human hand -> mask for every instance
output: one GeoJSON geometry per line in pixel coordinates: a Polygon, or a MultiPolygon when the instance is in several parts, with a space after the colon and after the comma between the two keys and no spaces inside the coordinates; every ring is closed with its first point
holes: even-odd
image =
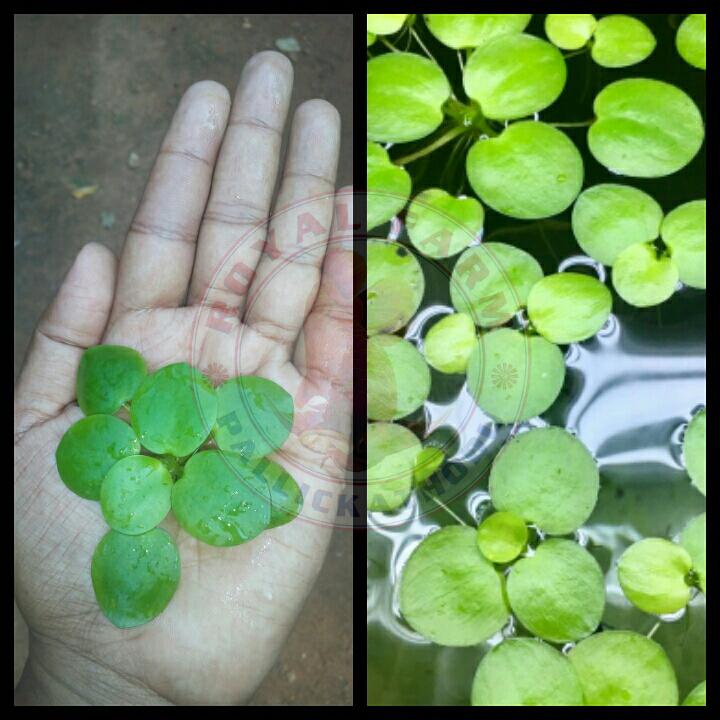
{"type": "Polygon", "coordinates": [[[183,97],[161,149],[118,263],[111,251],[94,243],[84,247],[38,326],[15,395],[15,598],[30,628],[30,654],[15,700],[22,704],[234,704],[246,701],[270,668],[322,564],[334,517],[333,497],[342,491],[352,403],[352,257],[346,241],[351,240],[352,197],[350,190],[334,192],[340,125],[337,111],[322,99],[305,102],[295,111],[279,194],[270,213],[292,83],[292,65],[279,53],[262,52],[246,64],[232,105],[226,88],[214,82],[196,83],[183,97]],[[75,403],[75,376],[83,350],[100,342],[133,346],[147,359],[150,371],[173,362],[189,362],[215,379],[253,373],[277,382],[295,397],[296,422],[287,444],[272,457],[289,471],[307,494],[303,515],[245,545],[221,549],[197,542],[169,516],[161,525],[175,538],[182,562],[180,586],[167,609],[151,623],[127,631],[113,627],[100,612],[91,585],[90,562],[95,546],[108,529],[97,503],[76,497],[58,478],[54,452],[65,430],[83,415],[75,403]]]}

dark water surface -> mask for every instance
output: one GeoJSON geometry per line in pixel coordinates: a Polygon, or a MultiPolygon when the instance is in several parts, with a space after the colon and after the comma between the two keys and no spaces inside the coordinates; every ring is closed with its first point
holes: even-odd
{"type": "MultiPolygon", "coordinates": [[[[558,425],[576,434],[597,459],[602,477],[598,505],[576,538],[593,553],[606,574],[607,603],[602,626],[648,633],[658,620],[633,608],[622,595],[614,568],[620,553],[636,540],[650,536],[674,538],[691,518],[705,510],[705,498],[691,486],[681,459],[682,434],[689,419],[705,402],[705,292],[683,288],[664,304],[647,310],[630,307],[613,293],[613,315],[595,338],[566,348],[567,374],[561,395],[548,412],[523,426],[558,425]]],[[[427,494],[415,492],[407,505],[395,514],[369,514],[367,582],[368,703],[372,705],[468,705],[473,674],[481,658],[502,636],[472,648],[448,648],[434,645],[412,631],[398,612],[398,577],[413,548],[433,529],[459,522],[448,511],[439,507],[429,496],[437,496],[459,520],[474,526],[489,509],[486,472],[495,455],[516,427],[496,425],[474,405],[465,388],[464,377],[433,373],[432,396],[421,411],[402,421],[424,439],[431,434],[456,434],[450,463],[430,483],[427,494]]],[[[639,15],[651,28],[659,43],[649,60],[629,68],[608,71],[595,65],[587,53],[568,59],[568,83],[561,99],[540,116],[548,122],[573,122],[592,118],[592,99],[608,82],[627,77],[649,77],[673,83],[692,96],[705,118],[705,73],[690,67],[676,53],[673,36],[683,16],[639,15]]],[[[486,209],[484,240],[498,240],[521,248],[536,256],[546,274],[582,254],[570,230],[570,212],[542,221],[518,222],[486,209]]],[[[678,675],[681,698],[705,676],[705,598],[699,593],[679,617],[665,618],[654,636],[669,654],[678,675]]],[[[647,180],[617,178],[597,163],[587,151],[585,127],[566,131],[584,154],[586,187],[602,182],[623,182],[649,192],[667,212],[682,203],[705,197],[705,146],[688,167],[669,177],[647,180]]],[[[414,193],[437,185],[455,193],[474,194],[464,180],[464,151],[450,145],[410,166],[414,193]]],[[[426,274],[426,293],[419,313],[404,335],[420,342],[432,323],[450,308],[448,278],[457,257],[436,264],[419,257],[426,274]]],[[[456,94],[460,88],[457,57],[432,40],[419,22],[418,28],[429,49],[447,69],[456,94]]],[[[544,38],[543,16],[536,16],[527,31],[544,38]]],[[[526,634],[521,627],[510,626],[504,632],[526,634]]]]}

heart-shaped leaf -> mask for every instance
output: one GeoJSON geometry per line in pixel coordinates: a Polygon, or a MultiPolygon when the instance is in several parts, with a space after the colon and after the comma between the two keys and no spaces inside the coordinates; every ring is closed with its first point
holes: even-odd
{"type": "Polygon", "coordinates": [[[368,231],[390,220],[402,210],[406,203],[410,193],[411,187],[410,177],[406,170],[392,163],[387,153],[382,147],[375,143],[367,142],[367,227],[368,231]]]}
{"type": "Polygon", "coordinates": [[[406,223],[409,238],[413,244],[423,255],[433,258],[447,258],[459,253],[475,240],[482,231],[484,218],[484,212],[481,204],[472,197],[455,198],[442,189],[429,189],[417,195],[410,204],[407,214],[406,223]]]}
{"type": "Polygon", "coordinates": [[[69,489],[86,499],[99,500],[103,481],[109,470],[120,460],[126,457],[139,454],[141,449],[139,440],[132,427],[118,418],[110,415],[92,415],[80,420],[69,428],[63,436],[56,450],[56,459],[59,476],[69,489]]]}
{"type": "Polygon", "coordinates": [[[574,144],[564,133],[542,122],[523,121],[512,124],[496,138],[481,140],[475,143],[468,153],[466,166],[469,183],[484,203],[502,214],[521,219],[534,219],[548,217],[563,212],[575,200],[582,186],[584,170],[581,156],[574,144]]]}
{"type": "Polygon", "coordinates": [[[521,33],[530,22],[532,15],[528,14],[425,14],[424,18],[427,26],[431,33],[443,44],[454,49],[473,48],[482,46],[491,40],[502,35],[521,33]]]}
{"type": "Polygon", "coordinates": [[[588,147],[595,158],[613,173],[635,177],[660,177],[674,173],[686,166],[695,156],[701,147],[704,135],[703,121],[698,108],[690,97],[677,87],[657,80],[630,78],[610,83],[595,98],[594,109],[597,119],[588,130],[588,147]]]}
{"type": "Polygon", "coordinates": [[[442,106],[451,94],[451,89],[443,71],[437,64],[414,53],[390,53],[375,57],[367,62],[367,138],[374,141],[400,143],[421,139],[436,130],[443,120],[442,106]]]}

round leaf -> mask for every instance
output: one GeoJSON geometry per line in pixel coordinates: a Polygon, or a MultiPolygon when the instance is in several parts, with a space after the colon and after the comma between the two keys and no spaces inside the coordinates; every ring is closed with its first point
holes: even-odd
{"type": "Polygon", "coordinates": [[[451,94],[451,88],[441,68],[432,61],[412,53],[393,53],[376,56],[367,63],[367,138],[374,141],[400,143],[421,139],[436,130],[443,120],[442,106],[451,94]]]}
{"type": "Polygon", "coordinates": [[[367,14],[367,32],[379,35],[387,35],[392,34],[400,30],[408,16],[407,14],[367,14]]]}
{"type": "Polygon", "coordinates": [[[683,454],[685,466],[694,485],[705,495],[706,491],[706,411],[701,409],[691,420],[684,434],[683,447],[683,454]]]}
{"type": "Polygon", "coordinates": [[[528,529],[523,519],[514,513],[506,512],[495,512],[486,518],[479,526],[477,536],[478,546],[485,557],[493,563],[508,563],[514,560],[525,548],[528,538],[528,529]]]}
{"type": "Polygon", "coordinates": [[[257,473],[253,464],[248,462],[238,455],[216,451],[201,451],[192,456],[186,463],[182,477],[175,484],[172,491],[172,510],[180,526],[192,536],[210,545],[222,547],[233,546],[249,541],[268,528],[271,516],[271,506],[267,484],[257,473]]]}
{"type": "Polygon", "coordinates": [[[444,317],[430,329],[424,340],[424,354],[428,364],[440,372],[451,374],[458,373],[465,374],[469,356],[477,344],[477,337],[474,323],[470,316],[462,313],[456,313],[444,317]]]}
{"type": "Polygon", "coordinates": [[[219,448],[224,451],[239,454],[248,459],[255,459],[280,449],[287,439],[292,428],[294,415],[293,399],[290,394],[273,381],[254,376],[243,376],[230,379],[217,388],[217,422],[213,434],[219,448]]]}
{"type": "Polygon", "coordinates": [[[512,124],[496,138],[480,140],[473,145],[468,154],[466,166],[469,182],[482,201],[498,212],[519,219],[538,219],[561,213],[572,204],[580,191],[583,179],[583,163],[579,152],[572,142],[563,132],[542,122],[523,121],[512,124]]]}
{"type": "Polygon", "coordinates": [[[153,453],[174,455],[180,457],[189,455],[205,441],[216,419],[217,401],[214,388],[206,377],[186,363],[177,363],[159,369],[144,380],[133,398],[131,409],[132,424],[140,439],[142,445],[153,453]]]}
{"type": "Polygon", "coordinates": [[[637,633],[628,631],[604,631],[582,641],[570,652],[568,656],[575,669],[582,685],[586,706],[678,706],[678,687],[674,670],[663,648],[657,643],[637,633]]]}
{"type": "Polygon", "coordinates": [[[679,278],[678,268],[668,256],[659,256],[654,244],[638,243],[627,248],[619,254],[613,266],[612,279],[613,286],[620,297],[626,302],[637,307],[647,307],[659,304],[668,299],[675,292],[679,278]]]}
{"type": "Polygon", "coordinates": [[[610,15],[600,19],[595,30],[591,54],[594,61],[603,67],[612,68],[626,67],[643,61],[652,53],[656,45],[655,37],[647,26],[638,19],[623,15],[610,15]]]}
{"type": "Polygon", "coordinates": [[[410,204],[406,219],[406,225],[409,237],[414,246],[425,256],[433,258],[445,258],[453,256],[465,249],[481,233],[483,226],[484,212],[481,204],[473,198],[455,198],[443,190],[437,189],[429,189],[417,195],[410,204]]]}
{"type": "Polygon", "coordinates": [[[587,520],[596,504],[599,486],[599,473],[594,459],[582,443],[571,434],[558,427],[534,428],[518,435],[505,445],[493,462],[489,483],[489,490],[493,504],[497,509],[516,513],[527,522],[536,524],[545,532],[554,535],[568,534],[576,530],[587,520]]]}
{"type": "Polygon", "coordinates": [[[705,290],[706,284],[706,200],[690,201],[677,207],[668,214],[663,221],[661,228],[661,233],[663,240],[670,250],[672,261],[677,266],[680,280],[688,286],[705,290]]]}
{"type": "Polygon", "coordinates": [[[689,554],[692,560],[692,568],[697,577],[697,583],[703,593],[706,593],[706,512],[692,519],[686,526],[681,535],[680,542],[682,546],[689,554]]]}
{"type": "Polygon", "coordinates": [[[161,529],[157,528],[140,535],[128,535],[112,530],[103,537],[93,554],[91,572],[93,586],[98,603],[103,613],[116,627],[127,628],[139,626],[158,616],[168,605],[178,587],[180,576],[180,558],[174,542],[168,533],[161,529]]]}
{"type": "Polygon", "coordinates": [[[450,526],[434,532],[424,539],[411,555],[401,575],[400,596],[400,607],[404,617],[414,630],[436,643],[448,646],[471,646],[487,640],[504,626],[509,616],[504,593],[503,578],[477,548],[474,529],[462,526],[450,526]]]}
{"type": "Polygon", "coordinates": [[[380,145],[367,141],[367,231],[371,230],[390,220],[402,210],[406,203],[411,189],[411,178],[405,169],[392,163],[387,152],[380,145]]]}
{"type": "Polygon", "coordinates": [[[622,589],[627,598],[637,607],[645,612],[658,615],[674,613],[686,606],[691,596],[691,590],[685,579],[692,566],[692,559],[684,548],[663,538],[648,538],[635,543],[625,550],[618,561],[618,578],[622,589]]]}
{"type": "Polygon", "coordinates": [[[677,87],[657,80],[631,78],[614,82],[604,88],[595,98],[594,111],[597,119],[588,130],[588,145],[593,156],[613,173],[635,177],[661,177],[674,173],[686,166],[694,157],[701,147],[704,135],[703,121],[698,108],[690,97],[677,87]]]}
{"type": "Polygon", "coordinates": [[[496,120],[510,120],[529,116],[548,107],[559,97],[565,85],[567,72],[564,58],[557,48],[546,41],[531,35],[514,33],[497,37],[475,50],[466,63],[463,73],[463,86],[468,97],[478,102],[484,117],[496,120]]]}
{"type": "Polygon", "coordinates": [[[706,14],[691,14],[685,18],[678,29],[676,36],[676,47],[681,57],[692,66],[704,70],[706,69],[706,14]]]}
{"type": "Polygon", "coordinates": [[[477,706],[584,706],[582,690],[577,674],[567,658],[556,649],[538,639],[524,638],[510,638],[495,646],[482,659],[473,680],[471,705],[477,706]]]}
{"type": "Polygon", "coordinates": [[[545,22],[545,32],[549,40],[558,47],[565,50],[576,50],[585,46],[595,30],[597,22],[593,14],[547,14],[545,22]]]}
{"type": "Polygon", "coordinates": [[[147,373],[146,363],[140,354],[132,348],[112,345],[99,345],[86,349],[82,356],[78,370],[76,391],[78,403],[85,415],[100,414],[112,415],[124,404],[130,401],[147,373]]]}
{"type": "Polygon", "coordinates": [[[395,420],[406,416],[422,406],[429,394],[431,379],[429,369],[423,357],[411,343],[394,335],[377,335],[368,339],[367,348],[367,417],[374,420],[395,420]]]}
{"type": "Polygon", "coordinates": [[[563,355],[557,346],[540,337],[527,335],[521,332],[507,328],[500,328],[482,335],[468,361],[467,376],[468,389],[478,406],[486,413],[500,423],[521,422],[545,412],[554,402],[561,390],[565,376],[565,365],[563,355]]]}
{"type": "Polygon", "coordinates": [[[373,34],[368,32],[367,35],[367,47],[368,47],[374,43],[377,37],[373,34]]]}
{"type": "Polygon", "coordinates": [[[659,204],[645,192],[630,186],[614,184],[600,184],[587,189],[578,196],[572,212],[572,229],[578,243],[584,252],[602,264],[611,266],[622,251],[633,244],[653,241],[658,237],[663,219],[663,213],[659,204]]]}
{"type": "Polygon", "coordinates": [[[400,243],[372,240],[366,242],[367,262],[367,334],[393,333],[406,325],[415,314],[422,300],[425,289],[425,280],[419,261],[400,243]]]}
{"type": "Polygon", "coordinates": [[[596,278],[579,273],[563,272],[544,277],[533,286],[528,296],[527,306],[529,319],[538,333],[552,342],[559,344],[567,344],[584,340],[595,335],[605,323],[612,309],[612,296],[607,287],[596,278]]]}
{"type": "Polygon", "coordinates": [[[440,42],[449,47],[457,49],[480,47],[495,38],[505,34],[521,33],[528,25],[532,16],[528,14],[426,14],[424,18],[427,26],[430,31],[440,42]]]}
{"type": "Polygon", "coordinates": [[[489,242],[468,249],[461,255],[453,270],[450,285],[450,293],[453,306],[461,313],[469,314],[477,326],[490,327],[507,323],[526,303],[530,289],[544,276],[539,263],[528,253],[513,246],[497,242],[489,242]]]}
{"type": "Polygon", "coordinates": [[[422,447],[420,440],[408,429],[402,426],[389,423],[370,423],[367,427],[367,507],[369,511],[388,512],[401,506],[409,497],[412,487],[415,464],[422,447]]]}
{"type": "Polygon", "coordinates": [[[158,459],[142,455],[136,455],[120,460],[110,469],[102,483],[100,499],[103,514],[109,526],[115,530],[130,535],[137,535],[147,532],[158,525],[165,517],[170,510],[173,481],[165,465],[158,459]]]}
{"type": "Polygon", "coordinates": [[[683,705],[698,706],[706,706],[706,681],[703,681],[696,686],[688,695],[682,704],[683,705]]]}
{"type": "Polygon", "coordinates": [[[141,449],[139,440],[132,428],[120,419],[109,415],[93,415],[80,420],[70,427],[63,436],[56,450],[56,461],[59,475],[67,487],[75,493],[86,499],[99,500],[104,477],[114,464],[125,457],[139,454],[141,449]]]}
{"type": "Polygon", "coordinates": [[[520,622],[535,635],[549,641],[560,643],[575,641],[588,636],[598,627],[603,614],[605,602],[604,575],[597,562],[589,552],[575,542],[562,539],[550,539],[540,544],[532,556],[520,559],[512,566],[507,582],[507,590],[510,606],[520,622]]]}

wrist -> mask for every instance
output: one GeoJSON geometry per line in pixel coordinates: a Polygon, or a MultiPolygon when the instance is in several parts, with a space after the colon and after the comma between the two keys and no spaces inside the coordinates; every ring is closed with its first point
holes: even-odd
{"type": "Polygon", "coordinates": [[[73,706],[90,705],[172,705],[169,701],[141,683],[73,650],[40,641],[31,635],[30,651],[23,674],[15,693],[15,705],[73,706]]]}

